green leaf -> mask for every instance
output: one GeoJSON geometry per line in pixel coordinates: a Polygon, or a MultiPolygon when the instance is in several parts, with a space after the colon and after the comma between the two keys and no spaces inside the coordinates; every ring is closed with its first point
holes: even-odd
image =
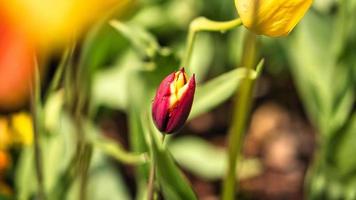
{"type": "Polygon", "coordinates": [[[340,171],[339,171],[343,176],[347,176],[351,173],[356,171],[356,160],[352,158],[354,158],[354,149],[356,138],[355,129],[356,131],[356,115],[355,113],[349,121],[348,125],[345,129],[341,129],[341,131],[337,139],[338,140],[337,145],[335,149],[334,155],[337,166],[340,171]]]}
{"type": "Polygon", "coordinates": [[[102,106],[106,106],[113,109],[117,109],[125,111],[129,111],[129,104],[141,105],[151,100],[152,93],[163,79],[166,76],[178,68],[178,60],[169,49],[162,48],[147,62],[142,61],[133,51],[127,51],[121,58],[117,64],[113,67],[99,72],[95,75],[94,80],[92,96],[94,107],[102,106]]]}
{"type": "Polygon", "coordinates": [[[179,169],[175,163],[173,158],[169,152],[162,143],[160,136],[162,136],[160,132],[153,126],[153,122],[151,117],[147,117],[152,120],[147,120],[146,116],[142,114],[142,123],[144,127],[146,139],[148,144],[150,144],[151,155],[154,160],[157,172],[157,179],[162,190],[165,199],[174,200],[195,200],[197,199],[187,180],[179,169]]]}
{"type": "Polygon", "coordinates": [[[130,73],[137,68],[141,63],[136,55],[132,51],[128,51],[123,55],[121,56],[121,60],[113,67],[100,71],[95,74],[93,83],[92,94],[93,103],[95,107],[102,106],[106,106],[110,108],[121,110],[127,110],[129,101],[128,97],[129,97],[128,93],[130,73]]]}
{"type": "Polygon", "coordinates": [[[113,27],[120,33],[130,41],[136,51],[144,58],[149,58],[154,56],[158,50],[159,49],[159,45],[154,36],[145,30],[137,26],[122,23],[122,22],[115,20],[113,20],[109,22],[112,27],[113,27]]]}
{"type": "Polygon", "coordinates": [[[122,179],[120,172],[102,153],[95,152],[89,173],[90,173],[90,177],[88,185],[87,195],[89,200],[97,200],[101,199],[110,200],[118,200],[116,199],[125,200],[131,200],[127,187],[122,179]]]}
{"type": "MultiPolygon", "coordinates": [[[[196,36],[196,40],[194,46],[193,52],[192,53],[191,62],[188,69],[186,67],[186,71],[189,75],[189,73],[193,73],[196,75],[196,79],[197,83],[203,82],[201,81],[205,79],[205,78],[209,71],[209,68],[214,58],[214,50],[212,36],[209,34],[205,33],[201,33],[196,36]]],[[[181,67],[185,67],[187,66],[183,66],[181,67]]]]}
{"type": "MultiPolygon", "coordinates": [[[[191,112],[189,118],[190,119],[194,118],[204,113],[209,111],[215,107],[219,105],[225,101],[233,95],[243,79],[246,74],[246,68],[239,68],[223,74],[213,79],[202,85],[197,85],[196,92],[191,112]]],[[[250,79],[256,79],[256,71],[252,71],[250,79]]]]}
{"type": "Polygon", "coordinates": [[[128,45],[129,42],[122,36],[117,34],[117,32],[108,24],[106,20],[102,20],[102,21],[92,27],[86,35],[82,48],[83,50],[80,57],[80,65],[83,65],[87,69],[94,72],[97,68],[112,65],[118,55],[122,54],[128,45]]]}
{"type": "Polygon", "coordinates": [[[16,199],[21,200],[28,200],[36,190],[37,186],[37,181],[35,181],[36,177],[35,176],[35,171],[34,154],[33,147],[26,147],[21,150],[21,154],[20,155],[19,160],[16,166],[15,179],[16,199]],[[33,180],[31,184],[29,184],[28,180],[33,180]]]}
{"type": "MultiPolygon", "coordinates": [[[[92,159],[89,170],[89,176],[87,188],[87,199],[90,200],[126,200],[132,199],[129,194],[128,189],[123,180],[120,172],[116,166],[104,155],[99,151],[94,151],[92,159]]],[[[67,200],[77,200],[79,195],[80,182],[79,179],[75,179],[71,185],[70,189],[65,196],[67,200]]]]}
{"type": "Polygon", "coordinates": [[[289,55],[291,63],[291,70],[301,97],[309,117],[316,126],[320,129],[319,131],[326,135],[330,130],[328,127],[330,123],[331,110],[333,94],[330,85],[333,81],[334,76],[333,72],[334,65],[336,62],[336,55],[333,54],[332,48],[328,46],[333,37],[333,35],[328,32],[332,26],[332,21],[317,15],[315,12],[311,11],[305,17],[296,30],[294,35],[290,39],[286,49],[289,55]],[[316,39],[315,35],[319,35],[316,39]],[[323,48],[323,52],[319,50],[323,48]]]}
{"type": "MultiPolygon", "coordinates": [[[[352,69],[354,61],[348,62],[348,59],[355,57],[347,54],[340,58],[340,53],[345,46],[345,37],[346,25],[340,24],[337,19],[344,18],[343,14],[338,13],[338,17],[331,18],[327,15],[319,15],[311,10],[306,16],[290,39],[286,49],[288,51],[291,63],[291,70],[304,105],[309,117],[323,136],[330,137],[337,132],[344,124],[350,113],[354,99],[354,90],[352,73],[352,69]],[[335,29],[335,32],[329,33],[329,29],[335,29]],[[314,35],[318,35],[317,39],[314,35]]],[[[353,51],[350,48],[347,52],[353,51]]]]}
{"type": "MultiPolygon", "coordinates": [[[[187,136],[174,139],[168,145],[169,149],[172,153],[173,157],[177,160],[178,164],[189,171],[195,175],[208,180],[216,180],[220,179],[225,175],[227,167],[227,156],[226,152],[223,148],[219,148],[202,139],[197,137],[187,136]]],[[[237,174],[239,179],[243,179],[252,177],[257,175],[262,172],[262,167],[260,162],[256,159],[252,158],[253,159],[246,159],[239,161],[237,170],[239,170],[237,174]]]]}

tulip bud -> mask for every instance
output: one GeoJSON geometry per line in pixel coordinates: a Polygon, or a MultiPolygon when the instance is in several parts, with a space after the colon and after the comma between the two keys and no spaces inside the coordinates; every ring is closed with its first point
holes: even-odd
{"type": "Polygon", "coordinates": [[[240,17],[244,26],[253,31],[257,34],[260,34],[273,37],[284,36],[288,35],[289,33],[301,19],[309,8],[311,6],[312,0],[235,0],[235,4],[240,17]]]}
{"type": "Polygon", "coordinates": [[[183,68],[177,72],[174,72],[167,76],[161,83],[156,93],[152,106],[152,114],[154,122],[156,126],[161,132],[170,133],[176,132],[177,130],[181,128],[187,119],[190,112],[194,96],[195,88],[196,84],[194,74],[188,81],[188,75],[184,72],[184,68],[183,68]]]}

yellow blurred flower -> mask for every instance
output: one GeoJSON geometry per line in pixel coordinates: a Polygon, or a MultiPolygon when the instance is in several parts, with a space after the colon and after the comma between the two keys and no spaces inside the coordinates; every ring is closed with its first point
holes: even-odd
{"type": "Polygon", "coordinates": [[[31,145],[33,141],[33,133],[34,135],[32,120],[31,116],[28,113],[22,112],[15,114],[11,117],[13,134],[14,134],[14,143],[17,143],[23,145],[31,145]]]}
{"type": "Polygon", "coordinates": [[[32,119],[31,115],[25,112],[20,112],[14,114],[9,117],[4,116],[0,117],[0,151],[9,149],[12,145],[31,145],[33,142],[33,138],[34,132],[32,123],[32,119]]]}
{"type": "Polygon", "coordinates": [[[301,19],[309,8],[311,6],[312,0],[235,0],[235,4],[240,17],[245,27],[253,31],[257,34],[260,34],[273,37],[284,36],[288,35],[291,31],[301,19]]]}
{"type": "Polygon", "coordinates": [[[9,1],[0,1],[0,11],[4,12],[9,19],[17,26],[22,28],[36,43],[43,46],[48,45],[61,44],[74,37],[81,32],[84,28],[103,14],[108,12],[111,8],[115,8],[118,6],[126,4],[129,0],[13,0],[9,1]]]}
{"type": "Polygon", "coordinates": [[[11,144],[11,136],[9,128],[9,123],[7,119],[5,118],[0,118],[0,151],[4,149],[7,149],[11,144]]]}

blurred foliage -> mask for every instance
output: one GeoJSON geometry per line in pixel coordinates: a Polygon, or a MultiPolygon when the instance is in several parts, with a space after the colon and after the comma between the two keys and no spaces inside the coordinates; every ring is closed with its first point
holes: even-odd
{"type": "MultiPolygon", "coordinates": [[[[154,91],[163,77],[180,67],[179,62],[184,50],[189,22],[196,17],[201,16],[216,20],[231,20],[237,16],[232,0],[217,1],[195,0],[135,0],[127,11],[127,16],[122,20],[106,18],[94,24],[91,28],[76,45],[74,54],[70,54],[63,69],[86,70],[73,78],[64,72],[58,88],[42,97],[43,105],[39,100],[41,133],[39,142],[42,154],[44,189],[49,199],[78,199],[81,183],[77,178],[80,170],[74,164],[81,156],[76,149],[78,144],[78,124],[82,124],[86,142],[93,147],[93,156],[88,171],[89,178],[86,191],[88,199],[146,199],[148,172],[152,161],[157,164],[157,179],[165,199],[197,199],[196,195],[179,167],[204,180],[220,180],[226,167],[225,151],[198,137],[184,136],[170,140],[165,144],[161,144],[161,136],[152,125],[150,117],[150,105],[154,91]],[[126,113],[128,121],[129,151],[112,139],[103,137],[96,120],[100,112],[106,109],[126,113]],[[72,95],[71,99],[77,99],[82,88],[75,81],[90,85],[88,115],[81,116],[70,108],[86,105],[68,105],[67,96],[72,95]],[[135,167],[135,196],[133,197],[122,176],[121,165],[131,165],[135,167]],[[68,84],[73,91],[68,92],[68,84]],[[62,82],[69,81],[67,85],[62,82]]],[[[315,161],[308,175],[307,191],[309,199],[356,199],[356,164],[353,153],[355,143],[356,117],[355,109],[356,61],[356,0],[315,0],[313,7],[288,38],[272,39],[261,37],[261,55],[265,57],[267,65],[266,70],[274,78],[291,75],[294,81],[308,117],[318,133],[318,149],[315,161]]],[[[199,33],[194,48],[191,65],[187,71],[196,73],[198,84],[190,119],[210,111],[229,99],[236,92],[246,71],[243,67],[235,69],[241,61],[243,27],[224,34],[216,33],[199,33]]],[[[33,145],[18,149],[18,157],[14,165],[14,192],[19,200],[34,199],[40,186],[36,180],[36,162],[33,145]]],[[[242,159],[242,167],[239,171],[239,179],[255,176],[263,170],[257,159],[242,159]]],[[[258,75],[256,71],[252,71],[251,79],[255,79],[258,75]]]]}
{"type": "Polygon", "coordinates": [[[334,2],[330,1],[326,4],[316,4],[315,9],[311,10],[295,32],[284,45],[288,55],[292,74],[298,88],[300,96],[310,119],[319,133],[319,147],[314,165],[309,176],[308,191],[310,199],[356,199],[355,181],[356,163],[352,156],[355,143],[356,117],[355,107],[356,76],[355,41],[356,25],[355,21],[356,13],[356,0],[334,2]]]}
{"type": "Polygon", "coordinates": [[[355,176],[356,164],[352,158],[355,138],[355,104],[356,78],[355,41],[356,25],[355,21],[356,1],[351,0],[347,1],[316,1],[312,10],[308,13],[295,31],[289,38],[278,41],[277,45],[282,47],[287,54],[283,55],[293,77],[308,116],[318,133],[318,147],[313,165],[308,174],[307,184],[308,198],[313,199],[354,199],[356,194],[355,176]]]}
{"type": "MultiPolygon", "coordinates": [[[[77,59],[78,63],[74,62],[72,52],[63,57],[63,65],[58,68],[58,74],[65,78],[53,80],[54,90],[46,96],[42,105],[41,101],[36,101],[40,117],[33,120],[40,125],[41,136],[39,143],[42,156],[43,180],[44,193],[51,199],[76,199],[80,193],[80,183],[76,176],[80,169],[74,164],[78,158],[77,140],[72,138],[78,137],[78,123],[83,124],[86,141],[94,147],[93,159],[89,168],[88,197],[95,199],[131,199],[127,189],[122,180],[119,170],[115,168],[105,155],[110,156],[122,163],[136,165],[137,199],[144,199],[146,195],[148,168],[147,156],[152,157],[157,165],[157,179],[159,185],[164,185],[163,194],[166,199],[196,199],[195,195],[186,179],[174,161],[173,157],[159,141],[151,122],[144,119],[150,107],[149,105],[155,89],[164,76],[179,68],[179,60],[185,40],[185,31],[191,19],[198,15],[200,11],[217,14],[203,4],[205,2],[189,1],[143,1],[138,4],[138,10],[132,14],[126,22],[104,20],[93,26],[84,39],[77,59]],[[130,148],[131,152],[127,152],[120,145],[113,141],[99,137],[100,133],[93,120],[103,106],[109,109],[124,111],[128,116],[130,148]],[[82,96],[74,91],[68,91],[68,82],[75,87],[83,87],[67,76],[84,80],[92,81],[91,102],[89,116],[79,121],[76,115],[68,106],[66,98],[73,99],[82,96]],[[67,71],[69,66],[74,68],[77,64],[80,72],[84,66],[87,71],[80,76],[67,75],[70,72],[61,72],[62,68],[67,71]],[[110,187],[103,183],[107,178],[111,181],[110,187]],[[63,80],[65,88],[57,91],[57,85],[63,85],[63,80]],[[155,19],[153,14],[162,15],[155,19]]],[[[236,69],[226,73],[198,86],[194,104],[198,108],[192,111],[192,118],[209,111],[223,102],[233,95],[245,73],[243,69],[236,69]],[[215,90],[221,94],[218,99],[211,96],[211,90],[215,90]]],[[[38,159],[32,148],[23,148],[20,153],[16,169],[15,187],[17,199],[29,199],[35,196],[41,185],[36,183],[28,185],[27,180],[36,178],[38,171],[38,159]]],[[[214,42],[215,38],[207,34],[203,34],[198,39],[191,69],[202,83],[206,80],[211,68],[216,44],[220,45],[219,49],[224,50],[226,45],[214,42]]],[[[229,69],[233,69],[231,65],[226,68],[216,67],[214,75],[221,74],[229,69]]],[[[256,78],[256,72],[252,72],[251,80],[256,78]]],[[[231,15],[224,15],[220,17],[228,19],[231,15]]],[[[81,104],[74,104],[69,107],[82,106],[81,104]]],[[[225,66],[228,62],[224,62],[218,65],[225,66]]],[[[219,36],[219,40],[225,39],[219,36]]]]}
{"type": "MultiPolygon", "coordinates": [[[[191,136],[185,136],[187,137],[178,138],[174,140],[169,143],[169,149],[180,166],[190,171],[195,175],[203,179],[210,180],[217,180],[222,179],[225,174],[225,171],[227,167],[227,154],[223,148],[219,148],[200,138],[191,136]]],[[[260,161],[257,159],[250,158],[252,159],[246,159],[239,161],[240,164],[237,170],[239,171],[238,176],[239,179],[245,179],[259,175],[262,171],[262,167],[260,161]]]]}
{"type": "Polygon", "coordinates": [[[355,143],[355,120],[356,62],[355,58],[356,48],[355,38],[356,28],[355,18],[356,10],[356,1],[352,0],[315,0],[312,8],[289,37],[284,39],[274,40],[267,38],[262,38],[264,46],[263,52],[274,67],[267,69],[273,74],[280,76],[286,73],[284,67],[288,66],[295,83],[307,115],[316,130],[318,146],[313,164],[309,170],[305,188],[309,199],[356,199],[355,180],[355,174],[356,166],[353,157],[353,147],[355,143]]]}

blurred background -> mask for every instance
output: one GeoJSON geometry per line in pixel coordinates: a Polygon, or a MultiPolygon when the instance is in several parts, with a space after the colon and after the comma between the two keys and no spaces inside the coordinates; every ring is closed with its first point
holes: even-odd
{"type": "MultiPolygon", "coordinates": [[[[85,0],[18,0],[6,1],[0,0],[0,199],[80,199],[109,200],[142,199],[147,178],[147,157],[148,147],[139,113],[145,113],[158,83],[167,75],[178,68],[185,49],[189,23],[198,16],[204,16],[212,20],[225,21],[238,17],[233,0],[85,0]]],[[[259,57],[265,59],[264,68],[256,83],[253,97],[254,101],[237,171],[239,184],[236,198],[245,199],[356,199],[356,159],[354,154],[356,142],[356,118],[355,105],[356,77],[356,0],[315,0],[311,8],[289,36],[280,38],[258,37],[259,57]]],[[[245,28],[241,26],[225,33],[215,32],[202,32],[197,34],[191,64],[187,71],[196,75],[200,90],[188,122],[180,132],[169,138],[167,145],[176,165],[184,174],[198,199],[207,200],[219,199],[221,192],[221,184],[227,165],[226,151],[227,143],[226,137],[230,126],[234,100],[233,96],[238,88],[240,79],[234,74],[241,61],[245,28]]]]}

